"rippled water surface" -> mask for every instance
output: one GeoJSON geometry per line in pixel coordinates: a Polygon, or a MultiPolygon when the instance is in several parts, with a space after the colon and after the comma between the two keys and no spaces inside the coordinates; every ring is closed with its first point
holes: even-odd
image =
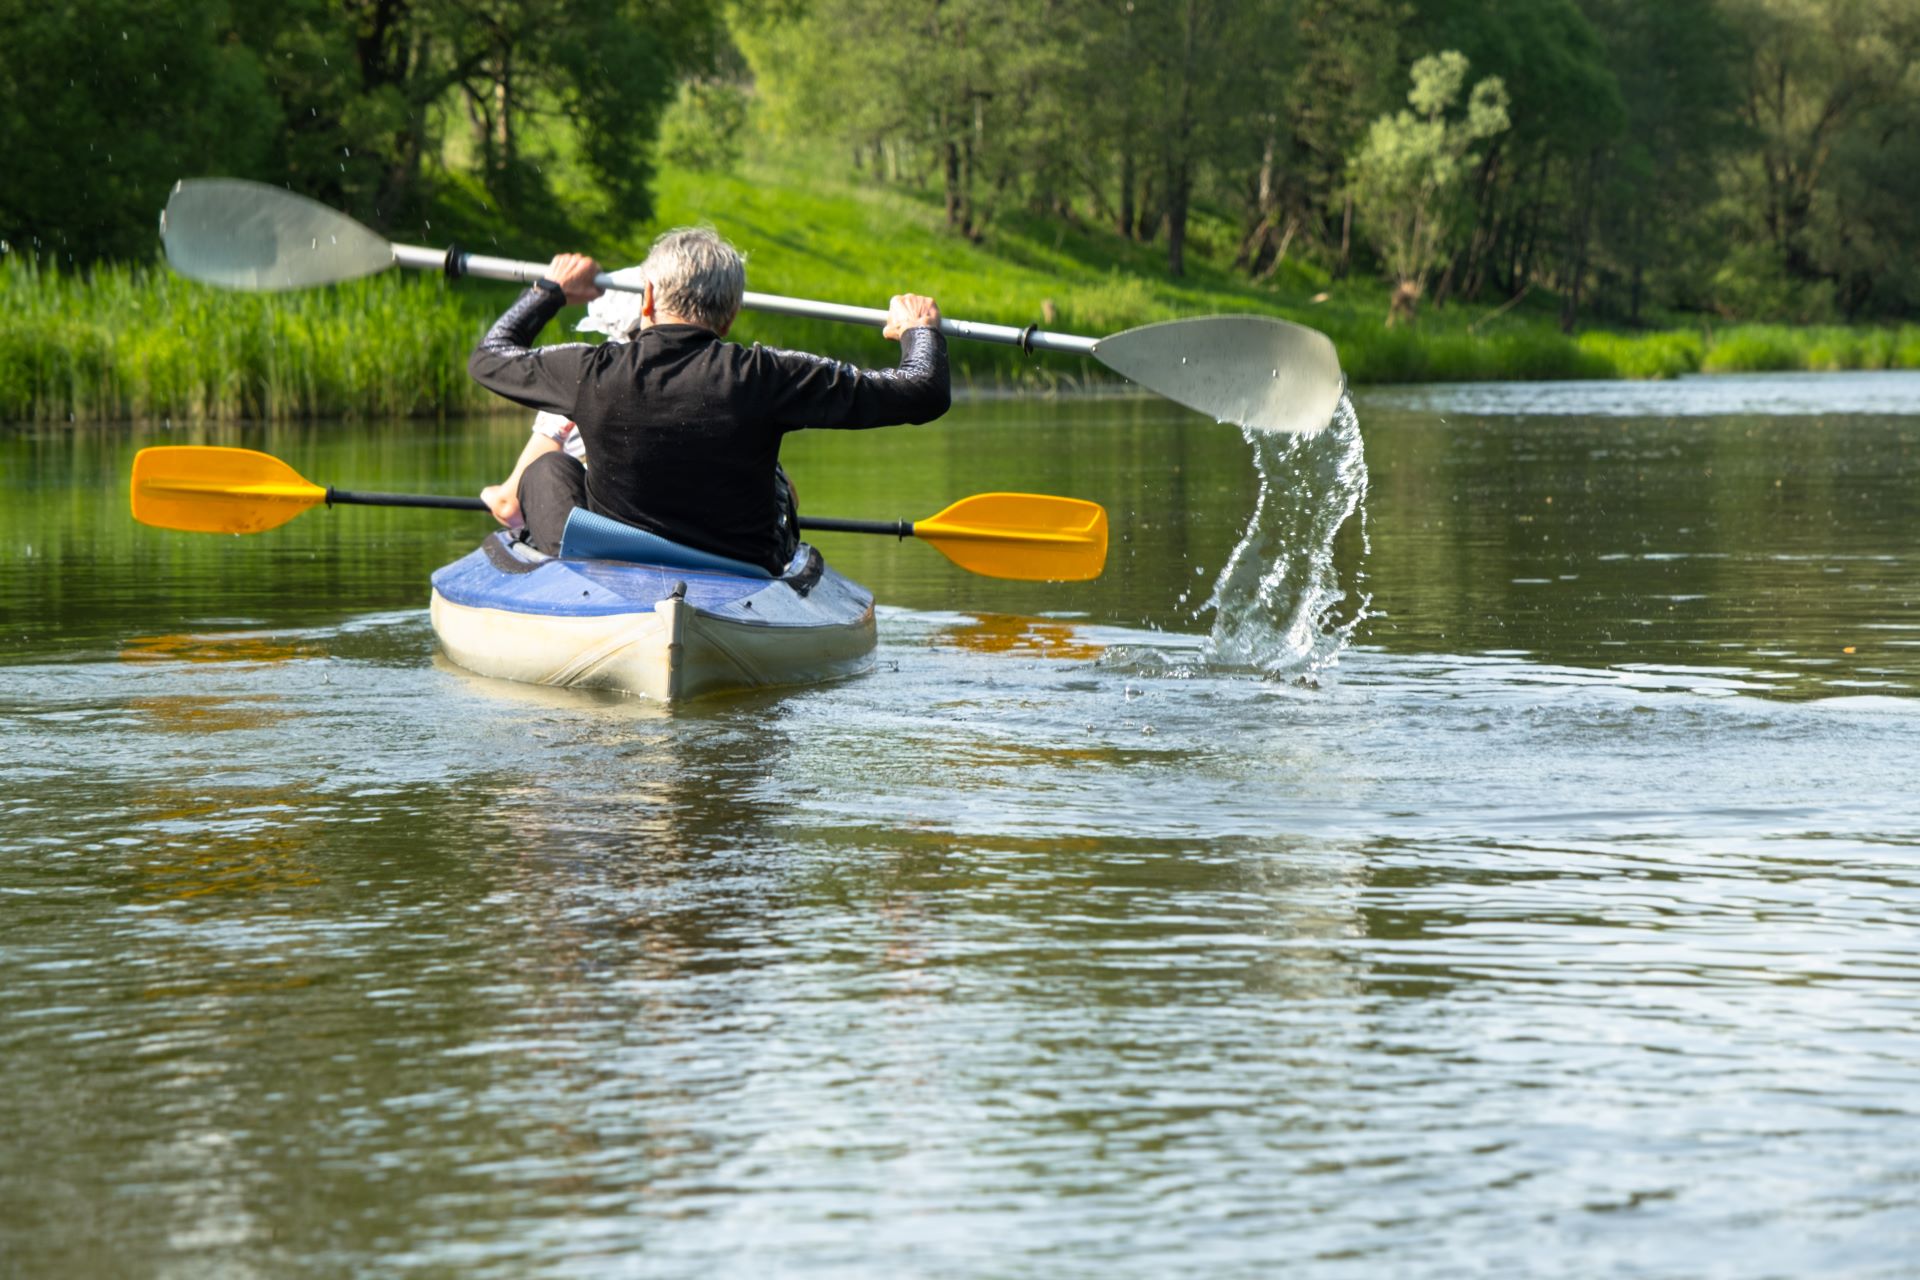
{"type": "Polygon", "coordinates": [[[676,709],[478,680],[434,657],[425,576],[478,537],[470,516],[326,510],[251,539],[168,534],[130,524],[125,469],[142,442],[248,443],[342,487],[471,491],[512,460],[516,423],[338,425],[273,431],[21,432],[0,436],[0,519],[17,551],[0,569],[0,1265],[4,1275],[1378,1275],[1916,1276],[1920,1247],[1920,379],[1834,376],[1646,386],[1427,389],[1361,394],[1354,424],[1291,447],[1140,401],[976,401],[931,430],[797,438],[787,451],[806,508],[820,514],[909,518],[996,487],[1068,493],[1108,504],[1116,542],[1101,582],[1060,587],[969,578],[923,546],[842,537],[822,545],[884,601],[877,670],[843,684],[676,709]]]}

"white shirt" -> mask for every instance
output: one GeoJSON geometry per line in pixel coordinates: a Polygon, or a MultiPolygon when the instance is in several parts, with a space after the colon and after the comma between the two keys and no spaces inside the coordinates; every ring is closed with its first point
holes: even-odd
{"type": "Polygon", "coordinates": [[[576,425],[562,415],[546,411],[540,411],[533,422],[533,431],[560,443],[567,454],[586,465],[585,446],[576,425]]]}

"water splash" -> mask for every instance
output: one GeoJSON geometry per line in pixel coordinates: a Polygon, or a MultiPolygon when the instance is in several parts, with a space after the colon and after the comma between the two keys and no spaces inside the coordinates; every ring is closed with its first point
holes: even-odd
{"type": "Polygon", "coordinates": [[[1367,548],[1364,506],[1368,477],[1358,419],[1350,398],[1343,394],[1328,429],[1309,436],[1243,428],[1260,480],[1255,508],[1205,607],[1216,615],[1203,654],[1209,666],[1254,668],[1270,676],[1312,682],[1335,663],[1368,613],[1371,596],[1357,592],[1351,603],[1334,566],[1334,543],[1341,528],[1358,512],[1363,552],[1367,548]]]}

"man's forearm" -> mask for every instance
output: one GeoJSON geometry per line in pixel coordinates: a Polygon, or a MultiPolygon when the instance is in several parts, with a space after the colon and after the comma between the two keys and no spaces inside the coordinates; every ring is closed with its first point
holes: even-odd
{"type": "Polygon", "coordinates": [[[901,337],[901,358],[896,371],[903,387],[909,389],[916,405],[908,421],[918,423],[931,421],[945,414],[951,403],[950,375],[945,335],[938,329],[931,327],[908,329],[901,337]]]}
{"type": "Polygon", "coordinates": [[[538,285],[527,290],[493,325],[470,356],[469,373],[481,386],[528,407],[570,414],[573,394],[578,385],[581,354],[592,349],[581,343],[536,349],[532,345],[542,329],[566,304],[559,291],[538,285]]]}

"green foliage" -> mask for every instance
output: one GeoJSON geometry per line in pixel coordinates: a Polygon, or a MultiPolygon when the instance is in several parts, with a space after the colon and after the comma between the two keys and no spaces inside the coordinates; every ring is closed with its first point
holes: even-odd
{"type": "Polygon", "coordinates": [[[1705,343],[1699,335],[1685,332],[1663,332],[1624,334],[1601,331],[1591,331],[1580,335],[1577,341],[1582,351],[1605,366],[1607,376],[1635,379],[1667,379],[1699,371],[1702,364],[1705,343]]]}
{"type": "Polygon", "coordinates": [[[585,179],[587,197],[631,220],[647,216],[654,133],[681,75],[711,67],[720,41],[715,0],[428,0],[375,4],[312,0],[231,6],[224,0],[78,0],[57,6],[0,0],[0,147],[10,171],[0,190],[0,236],[21,251],[84,264],[106,258],[142,260],[151,249],[154,218],[173,182],[183,176],[228,174],[284,183],[385,230],[413,232],[429,221],[435,177],[449,170],[475,178],[496,207],[533,217],[556,197],[546,168],[561,157],[585,179]]]}
{"type": "Polygon", "coordinates": [[[1459,214],[1456,196],[1464,175],[1477,161],[1470,148],[1509,127],[1506,89],[1498,76],[1480,80],[1469,93],[1464,117],[1450,120],[1446,115],[1458,100],[1467,76],[1468,60],[1455,50],[1420,59],[1413,66],[1408,101],[1412,109],[1376,119],[1349,165],[1350,184],[1363,229],[1373,239],[1391,273],[1402,289],[1417,295],[1428,272],[1443,262],[1458,231],[1459,214]]]}
{"type": "Polygon", "coordinates": [[[1723,315],[1735,317],[1770,316],[1805,324],[1833,318],[1832,286],[1826,282],[1806,280],[1791,274],[1780,254],[1764,243],[1733,246],[1711,278],[1709,297],[1715,309],[1723,315]]]}
{"type": "Polygon", "coordinates": [[[1742,88],[1741,115],[1750,139],[1730,168],[1728,208],[1743,246],[1766,245],[1788,277],[1798,282],[1830,282],[1838,304],[1847,314],[1920,302],[1911,252],[1916,169],[1920,169],[1920,96],[1914,92],[1920,69],[1920,10],[1909,0],[1722,0],[1723,8],[1742,35],[1738,73],[1742,88]]]}
{"type": "Polygon", "coordinates": [[[0,1],[0,153],[7,169],[0,181],[0,242],[49,260],[87,262],[102,256],[143,256],[152,250],[155,218],[174,180],[188,172],[247,171],[258,164],[272,142],[271,100],[259,60],[250,50],[220,42],[227,6],[214,0],[77,0],[52,6],[40,0],[0,1]]]}
{"type": "Polygon", "coordinates": [[[37,266],[12,255],[0,259],[0,420],[265,419],[336,416],[379,417],[434,415],[485,408],[493,400],[465,375],[465,359],[489,321],[486,296],[457,292],[433,278],[382,276],[337,287],[284,294],[239,294],[193,284],[162,270],[102,268],[86,278],[37,266]]]}
{"type": "Polygon", "coordinates": [[[698,171],[721,172],[736,169],[742,157],[748,110],[747,94],[739,85],[727,82],[692,79],[681,82],[677,95],[662,122],[660,148],[661,158],[681,168],[698,171]]]}
{"type": "Polygon", "coordinates": [[[1625,114],[1625,129],[1601,151],[1593,194],[1596,238],[1594,261],[1603,287],[1611,287],[1613,308],[1637,324],[1644,307],[1680,304],[1698,308],[1710,301],[1713,258],[1727,247],[1713,225],[1720,169],[1727,154],[1739,145],[1737,59],[1728,55],[1740,44],[1714,0],[1581,0],[1605,44],[1606,60],[1618,83],[1625,114]]]}
{"type": "Polygon", "coordinates": [[[223,0],[0,0],[0,139],[10,170],[0,189],[0,241],[67,265],[146,258],[155,211],[174,178],[220,172],[286,184],[406,240],[441,240],[449,229],[489,249],[589,238],[628,247],[649,213],[661,144],[675,169],[730,172],[759,147],[803,145],[831,170],[933,196],[949,233],[980,241],[1010,220],[1037,217],[1077,235],[1096,224],[1156,251],[1136,268],[1175,277],[1230,268],[1254,280],[1380,270],[1432,304],[1554,294],[1569,332],[1582,318],[1711,311],[1723,319],[1903,318],[1919,309],[1920,13],[1912,0],[1062,0],[1031,7],[980,0],[291,0],[255,5],[223,0]],[[1461,56],[1488,87],[1479,108],[1438,108],[1461,56]],[[1394,103],[1416,69],[1415,104],[1394,103]]]}
{"type": "Polygon", "coordinates": [[[1704,372],[1732,373],[1739,372],[1865,370],[1920,368],[1920,328],[1905,326],[1897,328],[1849,328],[1834,326],[1791,327],[1772,325],[1741,325],[1720,331],[1708,345],[1701,367],[1704,372]]]}

